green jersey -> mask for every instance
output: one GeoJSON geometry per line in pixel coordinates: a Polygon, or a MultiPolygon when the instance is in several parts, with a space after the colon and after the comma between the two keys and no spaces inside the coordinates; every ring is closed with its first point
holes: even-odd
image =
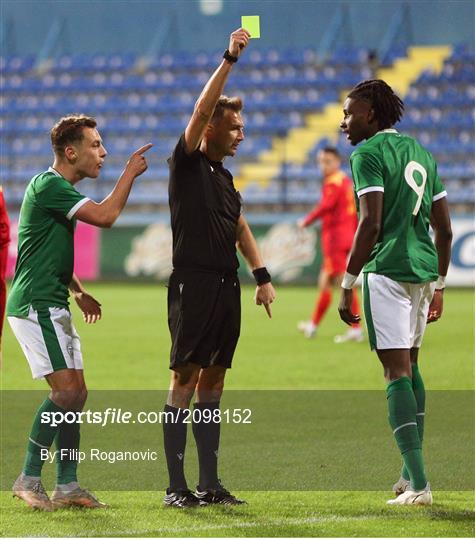
{"type": "Polygon", "coordinates": [[[402,282],[419,283],[437,280],[438,275],[438,259],[436,250],[429,234],[429,221],[433,202],[447,195],[437,173],[437,166],[431,154],[427,151],[413,138],[400,134],[394,129],[388,129],[377,133],[352,153],[350,160],[355,190],[357,199],[366,193],[373,191],[384,191],[382,230],[363,272],[374,272],[402,282]]]}
{"type": "Polygon", "coordinates": [[[47,307],[68,307],[68,287],[72,279],[74,260],[74,237],[75,221],[74,216],[78,209],[90,199],[77,192],[71,184],[51,167],[48,171],[35,176],[30,182],[26,190],[20,213],[18,232],[18,256],[14,277],[7,304],[7,316],[27,316],[31,305],[35,310],[47,307]]]}

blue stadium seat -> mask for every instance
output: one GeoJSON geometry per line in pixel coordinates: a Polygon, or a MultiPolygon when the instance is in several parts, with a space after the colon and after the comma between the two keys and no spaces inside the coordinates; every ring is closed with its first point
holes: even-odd
{"type": "MultiPolygon", "coordinates": [[[[20,195],[31,176],[51,163],[48,131],[59,117],[76,111],[95,116],[109,153],[100,182],[83,184],[97,199],[107,194],[120,173],[131,152],[149,140],[156,144],[149,154],[148,182],[135,189],[130,203],[166,202],[168,169],[166,162],[186,124],[203,85],[221,57],[222,52],[187,52],[162,55],[151,60],[143,73],[135,72],[138,56],[132,53],[82,55],[62,55],[54,60],[50,69],[42,75],[34,74],[34,57],[1,57],[0,64],[2,72],[1,121],[2,151],[0,167],[12,197],[21,200],[20,195]]],[[[236,175],[240,165],[256,160],[263,151],[271,148],[273,136],[285,137],[291,128],[305,125],[305,114],[321,110],[326,104],[340,100],[341,92],[372,73],[369,50],[338,47],[324,62],[310,49],[281,49],[269,48],[250,51],[240,62],[240,81],[231,81],[226,91],[230,95],[238,94],[244,97],[245,139],[232,167],[236,175]]],[[[473,200],[474,194],[469,192],[475,177],[475,52],[469,46],[456,46],[452,56],[445,63],[442,73],[424,72],[412,86],[405,100],[407,112],[399,129],[420,139],[438,159],[440,176],[451,186],[452,199],[462,202],[473,200]]],[[[315,161],[317,151],[331,142],[322,138],[312,148],[304,165],[286,163],[266,189],[251,184],[245,191],[246,202],[251,204],[308,203],[308,197],[317,198],[320,187],[315,161]]],[[[352,148],[342,135],[336,143],[346,166],[352,148]]],[[[391,50],[386,60],[391,61],[406,54],[404,46],[391,50]]]]}

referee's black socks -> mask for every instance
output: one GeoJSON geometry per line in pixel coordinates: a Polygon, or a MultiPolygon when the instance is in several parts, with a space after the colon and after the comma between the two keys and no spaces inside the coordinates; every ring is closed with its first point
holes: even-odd
{"type": "Polygon", "coordinates": [[[216,489],[219,485],[217,469],[220,432],[220,415],[215,411],[219,411],[220,402],[203,402],[194,404],[193,423],[192,427],[198,451],[199,465],[199,487],[201,490],[216,489]]]}
{"type": "Polygon", "coordinates": [[[174,492],[187,489],[187,485],[184,473],[184,457],[186,444],[187,430],[187,425],[184,421],[186,417],[186,409],[180,409],[166,404],[164,409],[166,417],[163,423],[164,445],[170,482],[169,485],[170,492],[174,492]]]}

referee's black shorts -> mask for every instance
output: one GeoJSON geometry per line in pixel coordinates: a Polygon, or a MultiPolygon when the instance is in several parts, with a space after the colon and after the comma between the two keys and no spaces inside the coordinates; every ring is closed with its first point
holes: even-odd
{"type": "Polygon", "coordinates": [[[170,369],[184,366],[191,362],[199,365],[203,368],[216,365],[231,368],[233,355],[240,335],[241,308],[240,303],[240,284],[236,273],[222,273],[210,271],[175,269],[169,278],[168,297],[168,322],[172,340],[170,359],[170,369]]]}

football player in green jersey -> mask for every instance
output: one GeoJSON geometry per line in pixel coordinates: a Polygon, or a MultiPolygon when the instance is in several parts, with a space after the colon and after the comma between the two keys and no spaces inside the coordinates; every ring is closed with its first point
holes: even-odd
{"type": "Polygon", "coordinates": [[[7,304],[7,317],[14,333],[28,361],[34,378],[45,378],[52,390],[36,413],[29,439],[23,470],[13,486],[13,493],[32,507],[50,511],[57,507],[78,506],[97,508],[105,506],[91,494],[79,486],[76,473],[79,442],[79,423],[53,422],[52,418],[64,418],[64,412],[83,410],[87,395],[79,337],[73,325],[68,300],[70,290],[87,323],[94,323],[101,318],[101,304],[88,293],[73,272],[74,254],[74,230],[77,219],[99,227],[111,227],[124,207],[135,179],[148,168],[143,154],[153,145],[147,144],[132,155],[112,192],[100,203],[93,202],[76,191],[75,184],[86,177],[97,178],[107,154],[93,118],[79,115],[62,118],[51,130],[51,140],[55,157],[53,166],[32,178],[26,190],[20,213],[18,233],[18,257],[14,277],[7,304]],[[57,486],[50,500],[41,482],[41,470],[48,451],[56,436],[57,446],[57,486]]]}
{"type": "Polygon", "coordinates": [[[426,323],[438,320],[442,314],[444,286],[450,260],[452,233],[445,190],[438,176],[435,160],[416,140],[397,131],[393,126],[402,118],[403,102],[383,80],[369,80],[356,85],[345,100],[341,128],[353,146],[363,142],[352,154],[350,160],[359,214],[359,222],[343,282],[339,310],[341,318],[348,324],[358,321],[360,316],[351,312],[352,288],[359,274],[363,271],[364,308],[371,348],[375,349],[383,366],[386,382],[390,424],[404,461],[401,477],[393,487],[396,497],[388,504],[432,504],[432,495],[425,475],[422,448],[425,405],[425,390],[417,361],[426,323]],[[429,223],[435,232],[435,246],[429,235],[429,223]]]}

